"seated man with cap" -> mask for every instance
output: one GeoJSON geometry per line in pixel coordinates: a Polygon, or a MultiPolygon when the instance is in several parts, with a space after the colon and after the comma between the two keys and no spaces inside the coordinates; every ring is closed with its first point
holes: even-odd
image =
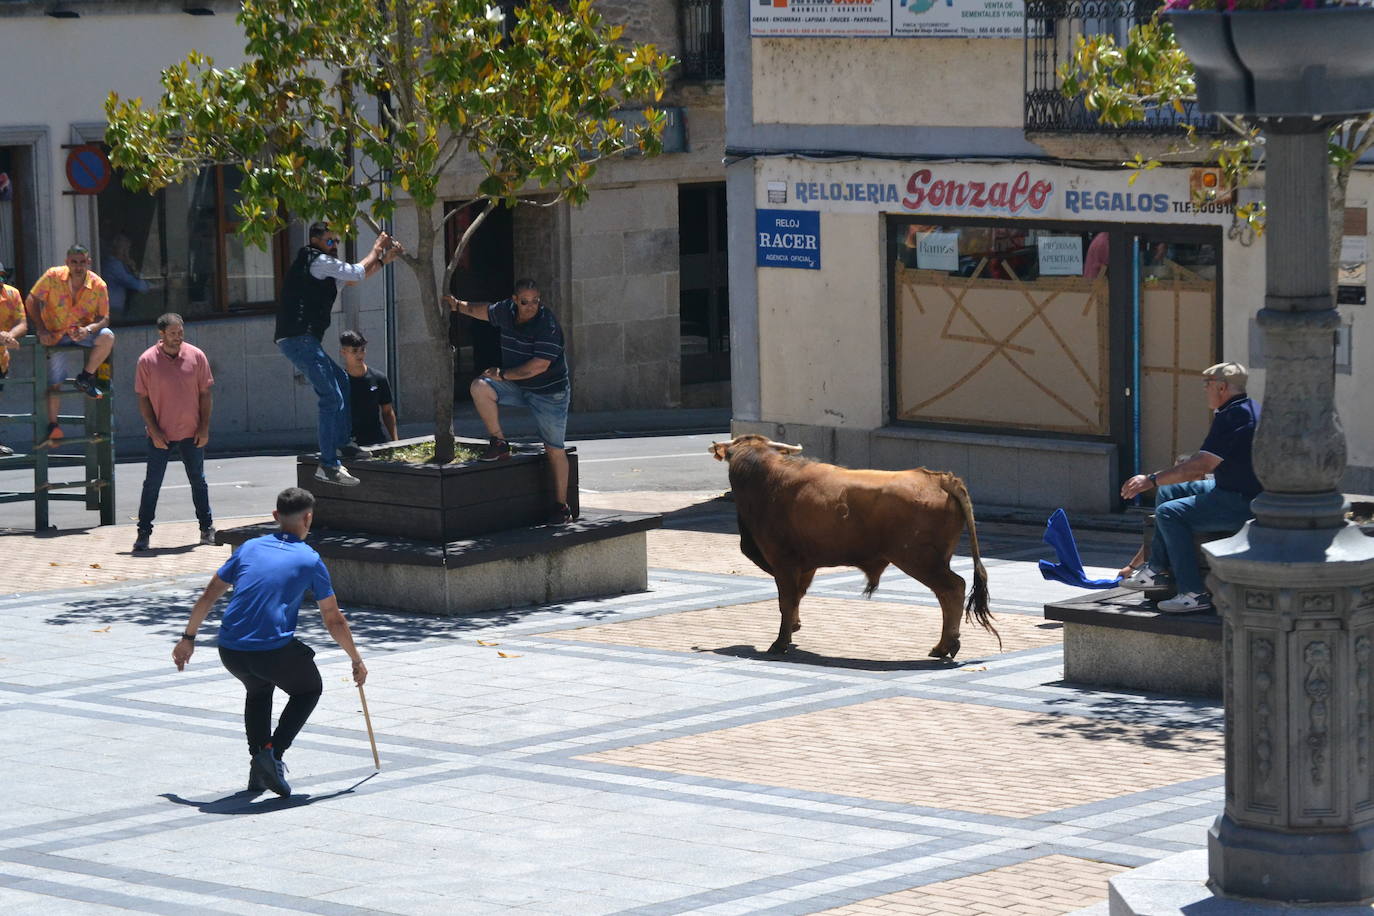
{"type": "Polygon", "coordinates": [[[1201,578],[1193,538],[1195,533],[1231,533],[1251,518],[1250,503],[1263,489],[1252,468],[1252,445],[1261,407],[1246,394],[1248,374],[1244,366],[1231,361],[1208,367],[1202,374],[1208,405],[1215,412],[1208,435],[1197,453],[1166,470],[1130,477],[1120,490],[1124,500],[1156,487],[1155,527],[1149,562],[1120,583],[1122,587],[1138,590],[1176,587],[1177,596],[1157,602],[1157,609],[1170,614],[1212,610],[1212,603],[1201,578]],[[1202,479],[1210,472],[1214,479],[1202,479]]]}

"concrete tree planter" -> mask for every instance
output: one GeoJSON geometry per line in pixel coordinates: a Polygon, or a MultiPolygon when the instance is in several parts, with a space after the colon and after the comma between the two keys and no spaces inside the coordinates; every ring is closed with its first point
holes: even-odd
{"type": "MultiPolygon", "coordinates": [[[[445,542],[544,523],[554,503],[551,474],[544,454],[517,454],[503,461],[458,463],[439,466],[378,459],[348,460],[347,467],[362,483],[346,489],[314,479],[319,456],[300,456],[297,466],[298,485],[316,495],[315,523],[316,527],[445,542]]],[[[569,448],[569,503],[575,514],[578,510],[577,449],[569,448]]],[[[480,449],[486,441],[459,439],[458,444],[480,449]]],[[[429,441],[417,438],[405,444],[429,441]]]]}
{"type": "MultiPolygon", "coordinates": [[[[569,525],[546,524],[553,501],[551,475],[543,453],[514,455],[507,460],[434,466],[376,459],[348,460],[347,467],[362,483],[347,489],[315,480],[318,455],[298,457],[297,484],[316,495],[315,523],[307,541],[326,559],[338,596],[346,604],[454,617],[508,608],[641,591],[647,588],[647,531],[662,524],[658,515],[618,512],[587,512],[569,525]]],[[[276,529],[270,524],[220,530],[218,542],[235,545],[276,529]]],[[[569,505],[578,512],[577,454],[570,447],[569,505]]],[[[460,445],[484,445],[480,440],[459,440],[460,445]]]]}
{"type": "Polygon", "coordinates": [[[1305,10],[1205,11],[1171,11],[1167,15],[1179,44],[1195,66],[1199,107],[1206,111],[1260,117],[1357,115],[1374,109],[1374,8],[1337,7],[1305,10]]]}

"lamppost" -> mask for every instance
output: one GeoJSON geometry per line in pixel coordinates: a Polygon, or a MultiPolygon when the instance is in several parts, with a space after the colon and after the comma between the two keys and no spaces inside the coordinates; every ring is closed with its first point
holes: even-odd
{"type": "Polygon", "coordinates": [[[1329,255],[1327,134],[1344,116],[1374,109],[1374,85],[1368,72],[1351,81],[1327,66],[1340,58],[1331,48],[1374,23],[1374,9],[1308,10],[1170,14],[1180,45],[1197,66],[1200,103],[1207,109],[1259,118],[1266,137],[1266,297],[1256,319],[1263,333],[1266,376],[1261,417],[1254,444],[1254,466],[1265,492],[1252,503],[1253,519],[1234,537],[1208,545],[1213,596],[1224,621],[1223,643],[1226,746],[1225,810],[1209,831],[1209,887],[1219,895],[1277,902],[1358,903],[1374,900],[1374,757],[1371,753],[1371,706],[1374,696],[1374,541],[1345,519],[1340,480],[1346,464],[1345,438],[1334,405],[1334,332],[1341,320],[1332,300],[1329,255]]]}

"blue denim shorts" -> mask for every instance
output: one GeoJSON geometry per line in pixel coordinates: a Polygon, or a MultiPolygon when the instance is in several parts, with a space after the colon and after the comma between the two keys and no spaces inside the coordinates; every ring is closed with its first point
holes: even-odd
{"type": "Polygon", "coordinates": [[[482,377],[481,381],[489,385],[496,391],[499,406],[524,406],[530,409],[541,439],[547,447],[563,449],[570,396],[570,386],[558,391],[542,393],[529,391],[510,381],[482,377]]]}
{"type": "MultiPolygon", "coordinates": [[[[59,386],[67,377],[73,377],[84,369],[85,356],[71,350],[58,350],[48,349],[48,386],[59,386]],[[70,372],[70,363],[77,360],[77,368],[70,372]]],[[[75,342],[68,336],[64,335],[54,346],[66,347],[73,346],[89,349],[93,347],[97,337],[103,335],[112,336],[113,332],[107,327],[94,334],[75,342]]]]}

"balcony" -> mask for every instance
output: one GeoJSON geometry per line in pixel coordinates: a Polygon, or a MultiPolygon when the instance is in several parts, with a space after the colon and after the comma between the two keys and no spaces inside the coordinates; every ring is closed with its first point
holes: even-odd
{"type": "Polygon", "coordinates": [[[1025,72],[1026,76],[1025,129],[1027,133],[1061,133],[1140,136],[1176,134],[1190,126],[1208,134],[1221,130],[1215,117],[1198,111],[1194,102],[1185,103],[1181,112],[1170,106],[1151,109],[1143,121],[1121,126],[1106,125],[1078,99],[1064,98],[1058,73],[1059,66],[1070,59],[1078,36],[1112,34],[1123,44],[1131,26],[1148,20],[1159,5],[1158,0],[1026,0],[1025,72]]]}
{"type": "Polygon", "coordinates": [[[680,0],[680,8],[682,31],[681,66],[680,77],[689,80],[723,80],[725,76],[725,50],[722,17],[722,0],[680,0]]]}

